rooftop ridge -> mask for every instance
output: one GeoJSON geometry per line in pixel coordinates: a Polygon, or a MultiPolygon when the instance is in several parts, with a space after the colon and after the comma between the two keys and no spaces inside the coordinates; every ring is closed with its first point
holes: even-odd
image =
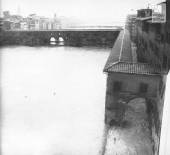
{"type": "Polygon", "coordinates": [[[121,44],[120,54],[119,57],[119,62],[121,59],[122,54],[123,50],[123,47],[125,34],[125,28],[123,31],[123,36],[121,44]]]}
{"type": "Polygon", "coordinates": [[[118,62],[114,64],[105,70],[104,71],[104,72],[111,73],[115,72],[118,73],[123,73],[134,74],[151,75],[163,75],[168,74],[168,71],[166,70],[162,70],[162,68],[161,67],[157,65],[153,65],[148,63],[141,63],[125,62],[118,62]]]}
{"type": "Polygon", "coordinates": [[[104,69],[105,70],[110,67],[116,63],[121,62],[132,62],[133,60],[131,47],[130,40],[130,36],[128,30],[124,28],[119,34],[117,38],[111,51],[106,63],[104,69]]]}

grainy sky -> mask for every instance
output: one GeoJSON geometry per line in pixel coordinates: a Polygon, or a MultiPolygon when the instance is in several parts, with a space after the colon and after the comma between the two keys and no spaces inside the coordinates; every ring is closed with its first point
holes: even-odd
{"type": "Polygon", "coordinates": [[[14,14],[19,13],[22,15],[26,16],[31,13],[36,13],[39,15],[43,15],[48,17],[52,17],[55,13],[59,16],[75,17],[82,20],[89,20],[93,21],[96,20],[111,21],[109,20],[116,21],[123,20],[127,13],[131,12],[132,9],[136,10],[140,8],[146,8],[150,2],[151,6],[155,5],[160,2],[162,1],[160,0],[1,0],[2,11],[3,10],[10,10],[10,12],[14,14]]]}

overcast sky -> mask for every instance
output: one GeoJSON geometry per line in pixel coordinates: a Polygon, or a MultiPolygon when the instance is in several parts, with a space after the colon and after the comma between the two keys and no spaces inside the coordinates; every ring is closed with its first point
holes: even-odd
{"type": "Polygon", "coordinates": [[[2,10],[8,10],[13,14],[19,13],[22,15],[26,16],[31,13],[36,13],[39,15],[47,16],[48,17],[52,17],[55,13],[59,16],[75,17],[79,19],[92,21],[96,20],[107,21],[118,21],[124,19],[124,18],[132,9],[135,10],[142,8],[146,8],[150,2],[151,6],[155,5],[160,2],[162,1],[160,0],[0,0],[1,2],[2,10]]]}

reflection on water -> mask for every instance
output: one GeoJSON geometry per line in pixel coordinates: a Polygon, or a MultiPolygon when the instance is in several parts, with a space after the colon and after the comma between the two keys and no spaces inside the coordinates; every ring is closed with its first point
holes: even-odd
{"type": "Polygon", "coordinates": [[[50,40],[50,42],[55,42],[57,40],[53,37],[51,37],[50,40]]]}
{"type": "Polygon", "coordinates": [[[50,40],[50,45],[56,45],[56,39],[53,37],[51,37],[50,40]]]}
{"type": "Polygon", "coordinates": [[[64,39],[61,37],[59,37],[58,41],[60,42],[64,42],[64,39]]]}
{"type": "Polygon", "coordinates": [[[50,45],[56,45],[56,42],[54,41],[50,41],[50,45]]]}
{"type": "Polygon", "coordinates": [[[57,45],[62,46],[64,46],[64,41],[60,41],[62,42],[57,42],[57,45]]]}
{"type": "Polygon", "coordinates": [[[61,46],[52,48],[44,47],[6,47],[1,49],[1,74],[2,106],[2,155],[85,155],[96,155],[100,154],[104,127],[104,110],[105,88],[105,75],[101,72],[108,56],[108,49],[74,48],[61,46]]]}

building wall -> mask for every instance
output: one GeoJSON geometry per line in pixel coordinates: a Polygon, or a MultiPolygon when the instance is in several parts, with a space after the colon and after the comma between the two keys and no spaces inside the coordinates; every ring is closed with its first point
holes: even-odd
{"type": "Polygon", "coordinates": [[[158,65],[165,69],[170,69],[170,1],[168,0],[167,3],[166,8],[167,16],[166,14],[167,20],[167,22],[165,23],[157,22],[159,23],[154,23],[150,21],[150,22],[146,20],[140,20],[138,19],[136,23],[136,29],[137,33],[136,34],[136,38],[137,38],[135,42],[137,47],[137,51],[138,61],[141,62],[145,62],[158,65]]]}
{"type": "Polygon", "coordinates": [[[157,94],[159,87],[159,83],[161,79],[161,76],[157,76],[143,75],[132,74],[116,73],[111,73],[108,75],[107,82],[107,90],[110,92],[114,93],[113,89],[114,83],[115,81],[119,81],[122,82],[122,87],[121,91],[124,92],[129,92],[134,94],[138,94],[140,93],[139,91],[140,87],[140,83],[144,83],[148,85],[147,97],[148,96],[157,96],[157,94]]]}
{"type": "Polygon", "coordinates": [[[0,32],[3,28],[3,18],[0,17],[0,32]]]}
{"type": "Polygon", "coordinates": [[[115,120],[119,122],[122,119],[117,118],[117,113],[121,114],[120,113],[120,109],[117,108],[120,103],[121,100],[125,102],[127,104],[131,99],[136,98],[142,97],[146,99],[146,106],[148,117],[149,126],[151,133],[152,142],[153,150],[153,155],[159,155],[159,146],[160,140],[161,126],[163,110],[164,100],[164,96],[166,81],[166,76],[156,75],[155,76],[151,75],[138,75],[134,74],[114,73],[109,73],[107,79],[107,89],[106,96],[105,117],[105,121],[108,125],[111,121],[115,120]],[[148,88],[147,93],[143,94],[140,93],[140,83],[144,83],[148,84],[148,88]],[[122,89],[117,92],[114,88],[114,83],[118,81],[123,83],[122,84],[122,89]]]}
{"type": "Polygon", "coordinates": [[[159,89],[157,94],[158,94],[156,98],[148,98],[147,101],[148,113],[149,117],[148,117],[150,129],[151,129],[151,133],[153,146],[153,151],[154,155],[159,155],[160,135],[161,136],[162,121],[164,105],[164,99],[166,83],[166,75],[163,75],[159,84],[159,89]]]}
{"type": "Polygon", "coordinates": [[[10,30],[11,28],[11,23],[13,22],[7,21],[3,21],[3,27],[2,25],[3,30],[10,30]]]}
{"type": "MultiPolygon", "coordinates": [[[[166,15],[167,19],[167,23],[170,24],[170,0],[167,0],[166,4],[167,3],[166,15]]],[[[169,29],[170,29],[170,28],[169,27],[169,29]]]]}
{"type": "Polygon", "coordinates": [[[149,17],[152,16],[152,9],[148,9],[150,8],[146,9],[141,9],[137,11],[137,16],[139,17],[143,17],[141,18],[145,17],[149,17]]]}
{"type": "Polygon", "coordinates": [[[138,61],[141,62],[149,62],[149,63],[158,65],[166,69],[166,68],[170,68],[170,33],[168,33],[166,29],[167,25],[166,24],[156,23],[148,23],[145,21],[146,22],[142,22],[142,27],[138,22],[137,31],[136,43],[137,49],[138,61]]]}
{"type": "Polygon", "coordinates": [[[115,116],[117,112],[116,110],[116,106],[120,103],[117,102],[121,99],[126,99],[137,96],[138,97],[152,97],[156,98],[157,95],[158,97],[159,89],[159,85],[161,81],[161,76],[153,76],[141,75],[133,74],[115,73],[109,73],[107,78],[107,82],[106,101],[105,110],[107,111],[105,112],[106,118],[106,123],[107,123],[111,121],[109,120],[116,119],[115,116]],[[148,85],[148,88],[147,93],[143,93],[143,95],[140,91],[140,84],[143,83],[144,83],[148,85]],[[116,82],[121,82],[121,90],[115,91],[114,88],[114,83],[116,82]],[[112,109],[111,111],[109,110],[112,109]]]}

